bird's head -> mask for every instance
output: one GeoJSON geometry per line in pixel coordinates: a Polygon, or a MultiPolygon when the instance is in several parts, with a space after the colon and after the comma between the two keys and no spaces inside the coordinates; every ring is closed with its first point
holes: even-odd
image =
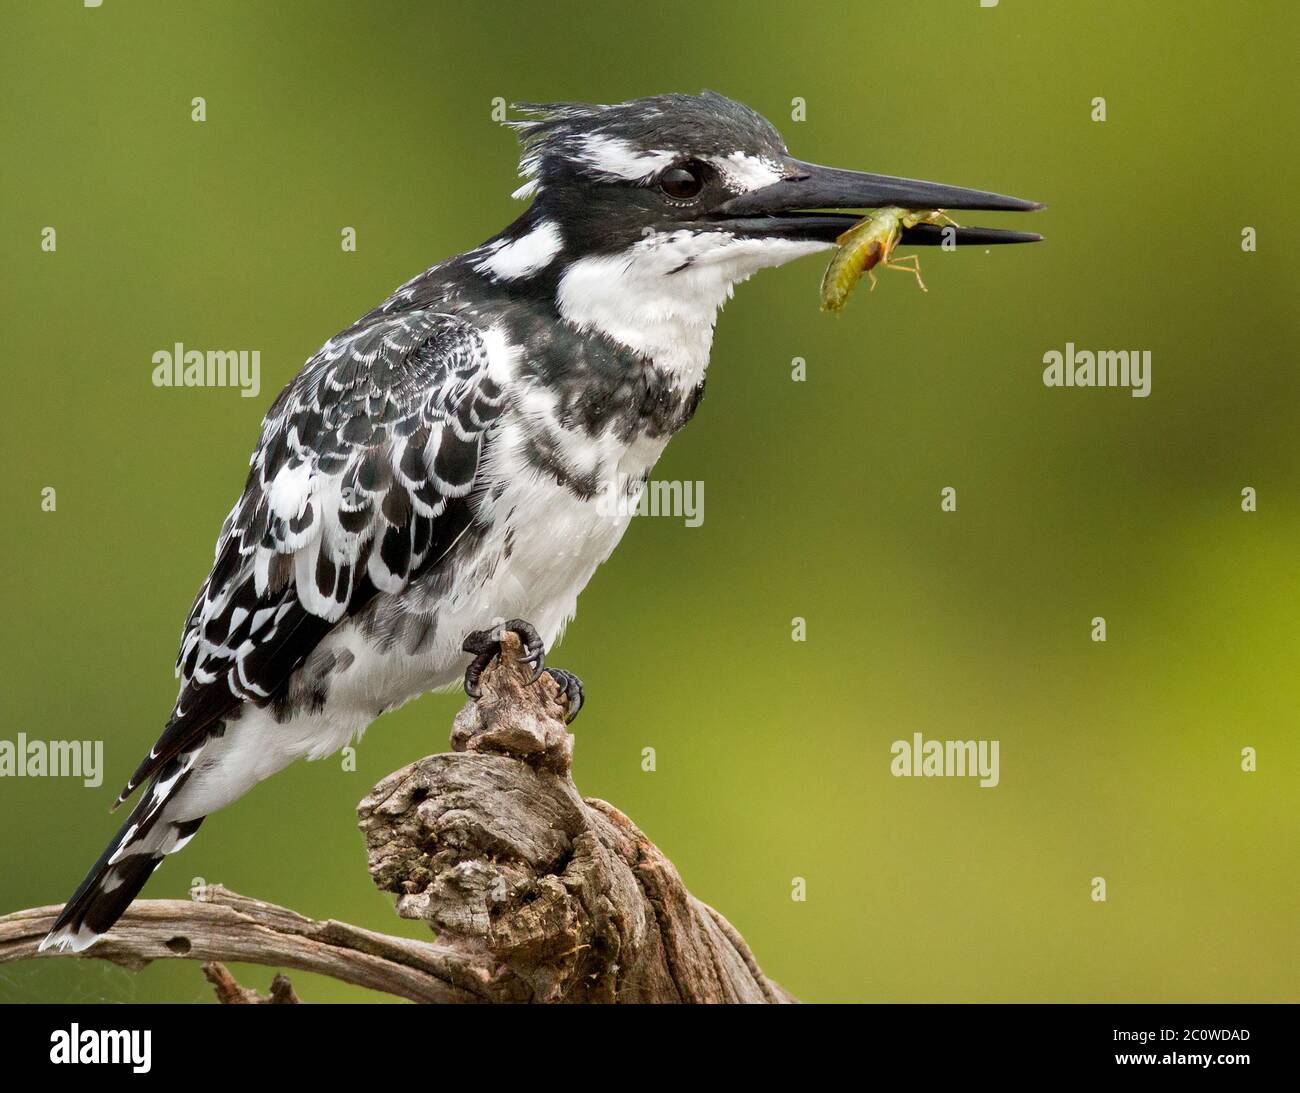
{"type": "MultiPolygon", "coordinates": [[[[555,290],[561,313],[579,325],[595,326],[641,349],[656,318],[711,327],[718,306],[729,296],[733,285],[760,270],[828,247],[863,214],[849,211],[882,207],[1019,210],[1038,208],[1034,202],[934,183],[818,166],[792,158],[776,128],[753,109],[708,90],[700,95],[664,94],[613,105],[559,104],[518,106],[524,120],[513,121],[523,147],[519,173],[526,181],[514,196],[533,199],[528,212],[482,250],[475,267],[492,281],[546,284],[555,290]]],[[[962,228],[956,241],[987,243],[1030,241],[1037,235],[962,228]]],[[[905,235],[904,243],[938,242],[939,230],[922,225],[905,235]]]]}

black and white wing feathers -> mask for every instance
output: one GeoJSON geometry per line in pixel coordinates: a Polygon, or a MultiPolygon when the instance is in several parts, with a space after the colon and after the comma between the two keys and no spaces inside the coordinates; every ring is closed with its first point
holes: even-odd
{"type": "Polygon", "coordinates": [[[505,406],[504,376],[495,375],[483,333],[459,317],[429,309],[390,315],[374,313],[325,345],[281,394],[266,417],[244,491],[222,527],[212,571],[199,590],[184,627],[176,671],[182,682],[175,708],[159,740],[123,789],[120,800],[244,701],[267,703],[322,638],[341,620],[358,612],[375,594],[401,592],[416,575],[440,559],[471,522],[470,501],[486,432],[505,406]]]}

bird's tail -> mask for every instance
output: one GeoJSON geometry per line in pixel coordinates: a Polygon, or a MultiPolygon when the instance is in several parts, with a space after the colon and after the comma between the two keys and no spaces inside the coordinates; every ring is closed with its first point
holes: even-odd
{"type": "Polygon", "coordinates": [[[158,773],[117,834],[87,874],[38,948],[42,951],[53,948],[79,952],[89,947],[119,919],[166,854],[182,849],[197,830],[204,817],[175,819],[177,797],[188,779],[198,754],[197,750],[171,759],[158,773]]]}

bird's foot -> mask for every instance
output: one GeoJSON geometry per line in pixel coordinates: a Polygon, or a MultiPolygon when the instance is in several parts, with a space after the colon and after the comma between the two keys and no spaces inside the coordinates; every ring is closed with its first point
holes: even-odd
{"type": "Polygon", "coordinates": [[[462,647],[465,652],[475,654],[474,659],[467,668],[464,677],[464,690],[469,697],[477,699],[482,695],[479,681],[483,671],[501,654],[501,643],[504,632],[509,631],[518,636],[524,648],[520,661],[534,668],[528,683],[535,683],[544,669],[545,646],[533,625],[523,619],[512,619],[500,626],[471,633],[465,640],[462,647]]]}
{"type": "Polygon", "coordinates": [[[584,688],[581,680],[573,673],[563,669],[551,668],[544,668],[545,674],[549,675],[559,686],[561,695],[567,707],[565,718],[565,724],[571,724],[584,704],[585,696],[584,688]]]}
{"type": "Polygon", "coordinates": [[[523,760],[539,770],[566,773],[571,766],[573,738],[567,728],[583,705],[583,687],[577,676],[561,669],[543,667],[543,644],[533,627],[519,619],[468,636],[463,648],[474,656],[465,673],[465,691],[471,698],[457,715],[451,735],[452,751],[499,753],[523,760]]]}
{"type": "Polygon", "coordinates": [[[464,690],[469,697],[476,699],[482,697],[480,678],[489,665],[502,654],[502,642],[505,632],[511,632],[519,638],[522,648],[518,661],[531,667],[532,671],[528,684],[534,684],[544,672],[558,685],[560,699],[566,707],[565,724],[572,723],[586,700],[582,682],[575,674],[563,669],[544,667],[545,647],[535,628],[525,620],[513,619],[496,628],[472,632],[463,642],[463,650],[475,655],[464,675],[464,690]]]}

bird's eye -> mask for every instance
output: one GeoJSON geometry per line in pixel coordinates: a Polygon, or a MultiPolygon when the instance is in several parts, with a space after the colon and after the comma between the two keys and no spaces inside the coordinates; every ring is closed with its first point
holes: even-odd
{"type": "Polygon", "coordinates": [[[703,171],[698,164],[692,162],[667,169],[659,178],[659,187],[666,196],[675,200],[689,200],[699,195],[704,185],[703,171]]]}

